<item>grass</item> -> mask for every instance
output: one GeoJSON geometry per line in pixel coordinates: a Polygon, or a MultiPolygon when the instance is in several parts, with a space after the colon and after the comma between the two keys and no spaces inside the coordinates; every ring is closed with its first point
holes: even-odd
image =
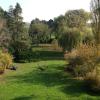
{"type": "MultiPolygon", "coordinates": [[[[1,77],[0,75],[0,100],[100,100],[100,94],[94,94],[90,92],[85,88],[84,83],[82,80],[78,80],[74,79],[71,75],[63,71],[66,63],[64,60],[60,59],[59,60],[54,57],[56,54],[54,52],[53,56],[55,59],[51,60],[52,59],[42,60],[37,60],[36,62],[26,63],[18,63],[14,64],[19,68],[16,71],[6,70],[5,75],[4,73],[1,77]],[[43,71],[39,69],[39,67],[43,67],[44,69],[43,71]]],[[[44,56],[48,56],[49,58],[50,54],[48,53],[47,52],[44,56]]],[[[62,55],[58,56],[59,57],[62,55]]],[[[44,53],[46,52],[42,52],[44,53]]],[[[42,58],[43,56],[42,54],[42,58]]]]}

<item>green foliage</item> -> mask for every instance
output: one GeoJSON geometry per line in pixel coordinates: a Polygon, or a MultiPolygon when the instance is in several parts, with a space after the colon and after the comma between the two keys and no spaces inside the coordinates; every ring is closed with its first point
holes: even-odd
{"type": "Polygon", "coordinates": [[[69,29],[68,29],[63,33],[62,33],[58,40],[59,45],[63,48],[64,52],[66,50],[70,51],[77,46],[78,43],[79,45],[81,38],[81,36],[79,31],[75,28],[71,29],[73,28],[69,29]]]}
{"type": "Polygon", "coordinates": [[[91,0],[91,7],[92,19],[91,18],[92,24],[92,28],[95,40],[96,45],[100,44],[100,1],[98,0],[91,0]]]}
{"type": "MultiPolygon", "coordinates": [[[[92,24],[92,28],[94,37],[95,49],[95,56],[94,61],[90,62],[94,64],[93,66],[95,67],[95,70],[91,71],[93,72],[88,73],[86,77],[85,78],[86,83],[90,90],[95,91],[93,92],[99,93],[100,91],[100,69],[99,71],[100,65],[100,60],[97,59],[100,59],[100,0],[91,0],[91,5],[92,19],[91,20],[92,24]]],[[[93,58],[94,57],[89,58],[92,60],[93,58]]]]}
{"type": "Polygon", "coordinates": [[[11,37],[6,25],[6,19],[4,18],[5,17],[0,15],[0,47],[3,47],[8,48],[10,44],[11,40],[11,37]]]}
{"type": "Polygon", "coordinates": [[[58,17],[54,19],[53,30],[55,32],[55,36],[57,39],[62,32],[67,26],[67,25],[66,21],[65,16],[61,15],[62,16],[58,16],[58,17]]]}
{"type": "Polygon", "coordinates": [[[90,17],[90,13],[83,10],[84,9],[80,9],[78,10],[70,10],[65,13],[65,15],[58,16],[58,17],[54,19],[54,25],[53,23],[54,27],[53,30],[54,30],[56,34],[55,33],[56,37],[60,37],[58,36],[63,33],[61,32],[63,31],[67,28],[77,28],[81,33],[82,29],[84,30],[83,26],[84,27],[86,27],[87,26],[88,28],[87,23],[89,21],[90,17]]]}
{"type": "Polygon", "coordinates": [[[45,23],[36,19],[32,21],[30,25],[29,32],[30,35],[32,39],[33,44],[43,43],[47,43],[50,39],[50,33],[49,35],[50,29],[49,31],[49,26],[45,23]]]}
{"type": "Polygon", "coordinates": [[[0,6],[0,17],[4,17],[4,11],[0,6]]]}
{"type": "Polygon", "coordinates": [[[20,59],[18,58],[20,53],[24,51],[25,53],[25,51],[27,52],[31,47],[31,43],[27,28],[25,27],[25,23],[21,20],[23,19],[21,15],[22,11],[22,10],[19,4],[17,3],[14,9],[12,6],[10,6],[9,11],[5,13],[5,17],[7,21],[7,27],[11,35],[11,40],[10,47],[8,48],[13,55],[14,55],[15,59],[20,59]]]}
{"type": "Polygon", "coordinates": [[[84,44],[89,44],[94,43],[94,36],[91,28],[85,27],[84,27],[81,33],[82,35],[82,40],[84,44]]]}
{"type": "Polygon", "coordinates": [[[80,30],[84,25],[85,27],[87,23],[90,18],[90,13],[83,10],[84,9],[81,9],[77,10],[69,10],[67,13],[66,11],[65,18],[67,22],[67,26],[72,28],[75,27],[79,28],[80,30]]]}

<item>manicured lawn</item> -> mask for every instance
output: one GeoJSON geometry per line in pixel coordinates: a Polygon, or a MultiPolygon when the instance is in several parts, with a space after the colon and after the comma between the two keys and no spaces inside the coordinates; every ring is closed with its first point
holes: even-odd
{"type": "Polygon", "coordinates": [[[64,72],[64,68],[66,63],[64,60],[59,59],[50,60],[52,59],[49,59],[45,60],[41,60],[30,63],[18,63],[14,64],[19,68],[16,71],[6,70],[5,75],[4,73],[1,77],[0,75],[0,100],[100,100],[100,94],[97,95],[90,92],[85,88],[84,83],[82,80],[77,80],[73,78],[70,74],[64,72]],[[41,68],[45,69],[43,70],[39,69],[41,68]]]}

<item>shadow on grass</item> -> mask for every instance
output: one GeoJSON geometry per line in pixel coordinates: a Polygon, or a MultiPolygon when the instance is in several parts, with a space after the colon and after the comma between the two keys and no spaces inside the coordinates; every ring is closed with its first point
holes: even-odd
{"type": "Polygon", "coordinates": [[[46,70],[42,71],[39,69],[38,68],[34,70],[29,73],[22,75],[13,76],[7,77],[13,81],[15,81],[19,83],[34,84],[38,85],[39,84],[44,85],[48,87],[54,86],[57,85],[66,84],[66,81],[68,77],[68,75],[64,75],[63,72],[63,67],[59,65],[57,67],[56,63],[55,65],[52,65],[48,66],[48,68],[46,70]]]}
{"type": "Polygon", "coordinates": [[[27,53],[27,55],[25,58],[24,54],[21,54],[18,58],[18,60],[15,59],[15,63],[16,62],[24,63],[25,61],[25,60],[29,62],[33,61],[36,62],[43,60],[63,60],[64,58],[63,52],[57,51],[34,51],[27,53]]]}
{"type": "MultiPolygon", "coordinates": [[[[47,87],[51,87],[58,86],[58,89],[64,93],[69,95],[73,97],[78,96],[82,95],[81,94],[85,95],[84,94],[94,95],[95,96],[99,96],[100,94],[99,95],[93,94],[91,94],[90,90],[89,92],[87,88],[85,88],[84,82],[82,80],[78,80],[74,79],[71,75],[67,74],[66,75],[62,69],[64,67],[57,65],[59,66],[55,65],[51,65],[47,67],[49,68],[48,69],[44,71],[41,71],[37,69],[38,70],[34,70],[29,73],[22,75],[14,76],[10,77],[12,76],[9,77],[11,80],[21,84],[24,83],[30,85],[40,85],[40,84],[45,86],[47,87]]],[[[20,100],[22,99],[17,99],[20,100]]],[[[17,100],[16,98],[15,100],[17,100]]],[[[24,98],[23,100],[25,100],[24,98]]]]}
{"type": "Polygon", "coordinates": [[[10,100],[32,100],[34,98],[35,100],[35,96],[31,95],[33,96],[23,96],[17,97],[13,99],[10,100]]]}

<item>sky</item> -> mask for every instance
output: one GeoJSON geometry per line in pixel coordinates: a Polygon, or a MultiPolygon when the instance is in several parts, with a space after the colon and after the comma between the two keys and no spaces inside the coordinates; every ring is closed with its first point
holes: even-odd
{"type": "Polygon", "coordinates": [[[61,15],[65,14],[66,11],[76,9],[85,9],[86,11],[90,11],[90,1],[92,0],[0,0],[0,5],[4,10],[8,10],[10,5],[11,5],[15,6],[16,2],[20,3],[21,6],[23,10],[22,16],[23,16],[25,22],[29,22],[34,19],[37,18],[39,18],[41,20],[46,20],[53,19],[53,18],[58,16],[61,15]]]}

